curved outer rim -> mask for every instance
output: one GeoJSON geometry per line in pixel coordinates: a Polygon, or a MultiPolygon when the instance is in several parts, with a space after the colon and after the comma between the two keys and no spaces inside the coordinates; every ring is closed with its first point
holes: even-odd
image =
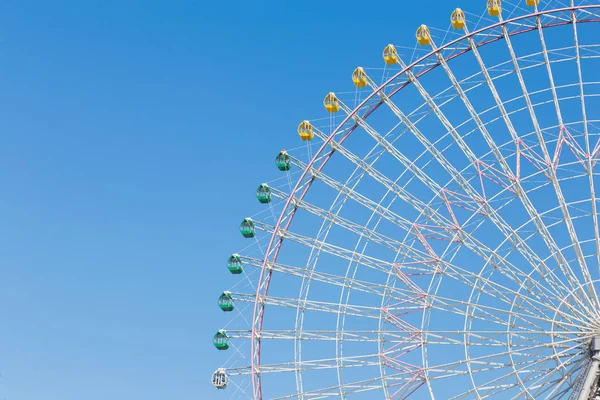
{"type": "MultiPolygon", "coordinates": [[[[368,102],[390,84],[421,62],[451,46],[486,31],[522,20],[551,14],[591,9],[600,9],[600,5],[580,5],[536,12],[501,21],[466,34],[436,48],[399,71],[371,93],[356,107],[342,121],[322,145],[307,165],[298,179],[286,202],[275,226],[268,245],[258,281],[252,320],[251,351],[251,373],[254,399],[262,400],[262,391],[260,373],[260,356],[261,344],[259,335],[262,330],[262,326],[264,315],[264,306],[261,302],[261,297],[267,297],[272,271],[268,269],[269,255],[273,251],[272,263],[276,261],[284,239],[277,234],[282,228],[282,224],[294,196],[307,175],[314,170],[313,166],[319,157],[344,125],[368,102]],[[261,296],[261,290],[264,286],[263,293],[261,296]]],[[[334,148],[326,156],[315,171],[321,171],[335,152],[334,148]]],[[[535,27],[529,27],[509,33],[509,37],[539,29],[535,27]]],[[[502,39],[502,34],[497,37],[489,39],[476,44],[478,48],[502,39]]],[[[287,230],[292,222],[297,209],[295,207],[290,213],[283,230],[287,230]]],[[[546,24],[541,27],[552,27],[572,24],[571,20],[546,24]]],[[[313,177],[308,181],[298,199],[303,199],[315,178],[313,177]]],[[[340,145],[359,126],[355,123],[340,140],[340,145]]],[[[380,101],[362,116],[365,119],[384,103],[380,101]]],[[[436,63],[415,76],[420,77],[437,67],[440,63],[436,63]]],[[[447,61],[466,53],[471,49],[467,48],[448,57],[447,61]]],[[[390,98],[409,84],[411,82],[406,82],[389,94],[390,98]]],[[[578,20],[577,23],[600,22],[600,18],[578,20]]]]}

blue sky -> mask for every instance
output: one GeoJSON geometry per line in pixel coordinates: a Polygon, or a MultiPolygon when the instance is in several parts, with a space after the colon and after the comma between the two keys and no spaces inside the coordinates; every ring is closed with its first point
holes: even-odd
{"type": "Polygon", "coordinates": [[[90,400],[99,399],[208,399],[216,395],[208,379],[221,360],[211,343],[213,333],[226,319],[216,305],[217,295],[232,283],[223,265],[227,255],[245,245],[236,230],[241,218],[255,211],[254,190],[258,183],[277,177],[272,161],[279,148],[298,145],[295,128],[299,120],[322,115],[321,99],[329,90],[352,90],[349,73],[359,64],[379,65],[381,49],[389,42],[413,45],[413,30],[422,22],[445,28],[454,5],[437,0],[419,8],[419,2],[264,2],[140,1],[18,1],[0,5],[0,126],[0,190],[3,205],[0,209],[0,318],[0,399],[90,400]]]}

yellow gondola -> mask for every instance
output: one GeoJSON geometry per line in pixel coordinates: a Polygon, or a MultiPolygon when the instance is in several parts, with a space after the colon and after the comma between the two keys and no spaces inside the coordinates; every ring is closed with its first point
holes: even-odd
{"type": "Polygon", "coordinates": [[[539,0],[526,0],[526,5],[532,7],[533,7],[539,4],[539,0]]]}
{"type": "Polygon", "coordinates": [[[394,45],[390,44],[389,44],[384,48],[383,52],[383,56],[385,63],[389,65],[394,64],[396,64],[398,60],[398,55],[394,45]]]}
{"type": "Polygon", "coordinates": [[[502,10],[501,5],[501,1],[499,0],[488,0],[487,3],[488,14],[491,16],[499,16],[502,10]]]}
{"type": "Polygon", "coordinates": [[[352,74],[352,80],[354,84],[357,88],[362,88],[366,86],[367,84],[367,77],[365,72],[363,68],[361,67],[357,67],[352,74]]]}
{"type": "Polygon", "coordinates": [[[339,111],[339,102],[335,94],[336,93],[330,92],[325,96],[323,104],[327,112],[334,113],[339,111]]]}
{"type": "Polygon", "coordinates": [[[419,45],[429,45],[431,42],[431,37],[430,32],[427,26],[426,25],[422,25],[417,29],[416,34],[417,41],[419,45]]]}
{"type": "Polygon", "coordinates": [[[298,127],[298,133],[300,137],[303,141],[308,141],[312,140],[314,136],[312,124],[311,126],[310,122],[305,120],[300,123],[298,127]]]}
{"type": "Polygon", "coordinates": [[[465,14],[459,7],[452,12],[451,17],[451,21],[453,28],[458,29],[463,29],[465,26],[465,20],[466,22],[465,14]]]}

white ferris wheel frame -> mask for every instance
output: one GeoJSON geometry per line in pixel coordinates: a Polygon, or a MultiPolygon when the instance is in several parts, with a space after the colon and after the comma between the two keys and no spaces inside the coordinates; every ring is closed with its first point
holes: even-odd
{"type": "MultiPolygon", "coordinates": [[[[494,88],[494,84],[478,51],[480,47],[503,39],[507,46],[521,86],[525,87],[519,68],[519,59],[512,48],[510,38],[516,35],[537,30],[540,32],[542,51],[549,70],[550,86],[559,119],[559,128],[565,135],[569,134],[561,119],[556,92],[550,68],[550,64],[542,30],[551,27],[572,24],[579,72],[579,87],[581,95],[584,129],[588,128],[584,101],[577,31],[577,24],[584,23],[600,22],[600,18],[576,19],[576,13],[600,9],[600,5],[583,5],[575,6],[572,1],[570,7],[539,11],[519,16],[505,20],[499,14],[499,22],[470,32],[466,26],[464,35],[438,47],[432,42],[432,51],[406,66],[400,59],[401,70],[381,85],[377,85],[369,79],[368,85],[373,90],[359,105],[352,109],[341,105],[346,116],[328,136],[317,130],[316,135],[324,141],[319,149],[307,164],[292,157],[294,164],[303,170],[289,195],[272,188],[273,195],[286,202],[274,227],[257,221],[257,228],[272,234],[263,260],[245,257],[245,261],[261,270],[255,296],[237,294],[238,299],[254,303],[251,332],[233,332],[234,336],[250,338],[251,342],[251,369],[237,372],[251,375],[254,398],[262,400],[261,374],[267,372],[261,365],[261,340],[268,338],[269,332],[262,332],[265,305],[273,271],[279,271],[305,278],[307,272],[302,269],[278,264],[277,260],[284,238],[306,243],[314,249],[318,246],[317,253],[327,246],[325,242],[295,234],[288,229],[298,208],[304,209],[326,220],[333,221],[328,211],[311,205],[303,200],[313,181],[318,179],[346,196],[351,197],[375,213],[396,219],[398,218],[379,204],[363,197],[344,184],[338,182],[324,174],[322,170],[335,152],[344,151],[343,142],[356,128],[362,128],[382,146],[393,152],[393,146],[366,122],[369,115],[383,105],[388,106],[424,144],[428,140],[420,133],[418,128],[391,102],[391,97],[410,84],[414,85],[426,102],[450,133],[454,132],[456,142],[466,155],[471,151],[461,139],[454,126],[446,118],[434,99],[420,84],[419,78],[437,67],[441,67],[450,79],[454,88],[469,112],[478,129],[485,135],[487,129],[478,112],[474,110],[459,81],[454,75],[447,62],[471,50],[480,65],[482,74],[510,131],[511,128],[510,116],[494,88]],[[544,24],[539,21],[542,16],[569,12],[572,16],[571,20],[544,24]],[[509,32],[506,26],[534,18],[536,22],[536,27],[527,27],[509,32]],[[502,34],[477,43],[473,38],[495,28],[502,28],[502,34]],[[444,58],[442,51],[465,41],[469,46],[444,58]],[[408,77],[407,81],[386,95],[383,90],[398,80],[402,76],[408,77]],[[378,97],[379,101],[360,118],[357,113],[378,97]],[[412,73],[416,66],[428,66],[416,74],[412,73]],[[353,120],[355,124],[343,132],[344,127],[353,120]],[[335,137],[340,132],[344,133],[343,137],[336,141],[335,137]],[[436,63],[426,63],[432,57],[436,58],[436,63]]],[[[352,160],[362,174],[370,174],[390,191],[425,212],[427,205],[419,204],[393,182],[372,172],[364,162],[347,152],[346,157],[352,160]]],[[[339,303],[334,313],[344,308],[345,312],[380,319],[380,331],[383,331],[382,309],[363,307],[349,308],[348,304],[339,303]]],[[[576,233],[570,218],[565,218],[572,244],[586,281],[591,281],[591,277],[584,267],[585,262],[576,233]]],[[[330,247],[329,251],[341,257],[355,262],[366,261],[376,266],[380,260],[372,259],[357,251],[345,252],[341,249],[330,247]]],[[[506,231],[506,240],[514,239],[516,245],[526,245],[517,233],[521,227],[514,228],[492,213],[491,218],[496,218],[495,224],[506,231]]],[[[548,228],[541,220],[535,208],[525,200],[524,206],[530,214],[533,222],[542,232],[548,228]]],[[[298,308],[301,302],[305,307],[311,301],[298,299],[295,303],[287,299],[279,299],[269,298],[270,302],[289,307],[298,308]]],[[[354,333],[355,336],[344,340],[371,341],[378,342],[378,334],[374,332],[354,333]]],[[[559,198],[559,208],[562,213],[569,214],[564,198],[560,198],[560,188],[557,176],[551,176],[550,180],[556,187],[559,198]]],[[[553,282],[573,294],[583,290],[577,282],[560,282],[553,282]]],[[[348,229],[364,233],[365,227],[336,216],[337,223],[343,223],[348,229]]],[[[365,356],[364,359],[355,359],[357,365],[382,365],[376,356],[365,356]]],[[[539,135],[540,128],[535,121],[534,105],[529,98],[527,90],[522,93],[539,135]]],[[[400,160],[407,169],[416,174],[422,173],[399,153],[393,155],[400,160]]],[[[498,257],[492,261],[494,251],[488,254],[480,251],[480,255],[488,263],[501,264],[506,261],[498,257]]],[[[448,162],[444,168],[453,169],[451,165],[435,146],[429,146],[429,151],[440,154],[433,154],[437,159],[448,162]]],[[[562,255],[561,248],[556,248],[557,263],[562,268],[570,268],[570,263],[565,259],[559,259],[562,255]]],[[[313,333],[329,340],[337,340],[339,332],[322,332],[313,333]]],[[[394,267],[394,262],[380,267],[388,271],[388,278],[393,274],[403,274],[394,267]]],[[[326,274],[310,271],[325,281],[339,285],[335,278],[326,274]]],[[[297,339],[297,333],[293,331],[280,331],[273,335],[297,339]]],[[[371,240],[379,240],[383,243],[390,238],[378,236],[374,229],[368,232],[371,240]]],[[[594,300],[593,304],[581,304],[585,308],[598,307],[598,295],[590,293],[590,298],[594,300]]],[[[592,201],[595,232],[599,232],[595,201],[592,201]]],[[[598,264],[600,264],[600,237],[596,234],[595,242],[598,264]]],[[[493,141],[489,140],[491,152],[499,154],[500,149],[493,141]]],[[[338,362],[334,359],[316,360],[323,365],[332,365],[338,362]]],[[[459,180],[463,178],[462,184],[468,194],[470,183],[459,173],[459,180]]],[[[301,374],[297,374],[298,393],[304,393],[302,389],[301,374]]],[[[470,249],[477,252],[477,240],[469,238],[471,245],[470,249]]],[[[448,262],[435,260],[431,254],[431,261],[444,263],[445,267],[458,268],[448,262]]],[[[469,307],[472,299],[477,296],[474,285],[469,300],[465,305],[469,307]]],[[[535,281],[529,276],[520,276],[531,285],[535,285],[535,281]]],[[[532,259],[532,265],[544,265],[545,260],[532,259]]],[[[359,285],[361,282],[347,275],[345,279],[359,285]]],[[[595,199],[593,179],[590,175],[591,194],[595,199]]],[[[312,302],[311,307],[326,308],[327,304],[319,304],[312,302]]],[[[470,325],[465,321],[464,331],[468,333],[470,325]]],[[[474,154],[468,156],[474,163],[477,158],[474,154]]],[[[438,185],[433,188],[439,191],[446,190],[438,185]]],[[[555,243],[548,242],[549,248],[557,247],[555,243]]],[[[376,288],[386,293],[389,287],[376,288]]],[[[308,291],[309,282],[300,292],[308,291]]],[[[504,157],[498,154],[497,159],[501,163],[504,157]]],[[[584,290],[594,291],[593,284],[584,290]]],[[[425,379],[432,395],[429,379],[425,379]]],[[[578,382],[581,387],[585,387],[586,382],[578,382]]],[[[534,252],[524,253],[529,256],[535,256],[534,252]]],[[[426,242],[422,235],[416,239],[426,242]]],[[[558,320],[562,315],[555,314],[554,318],[558,320]]],[[[403,225],[411,221],[397,221],[403,225]]],[[[398,241],[395,245],[402,247],[402,242],[398,241]]],[[[353,389],[359,392],[361,384],[353,389]]],[[[424,319],[428,318],[428,312],[424,312],[424,319]]],[[[365,381],[364,385],[368,386],[372,381],[365,381]]],[[[557,321],[557,333],[561,324],[557,321]]],[[[384,391],[390,396],[384,383],[384,391]]],[[[423,374],[427,375],[429,371],[425,369],[423,374]]],[[[337,387],[322,389],[328,391],[337,387]]],[[[433,186],[436,181],[429,179],[433,186]]],[[[310,336],[310,331],[302,334],[310,336]]],[[[427,364],[427,356],[422,358],[427,364]]],[[[274,368],[286,368],[282,365],[274,368]]],[[[565,273],[566,277],[573,274],[565,273]]],[[[554,351],[559,351],[560,345],[554,351]]],[[[426,346],[422,351],[426,352],[426,346]]]]}

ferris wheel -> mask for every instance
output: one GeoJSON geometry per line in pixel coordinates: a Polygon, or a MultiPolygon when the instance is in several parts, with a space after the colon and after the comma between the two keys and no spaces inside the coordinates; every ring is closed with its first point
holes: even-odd
{"type": "Polygon", "coordinates": [[[280,399],[350,398],[355,399],[490,399],[593,399],[599,397],[600,331],[600,234],[597,193],[600,182],[600,5],[585,1],[493,0],[480,3],[481,9],[452,11],[448,30],[421,25],[411,46],[387,45],[380,65],[374,68],[356,68],[350,77],[355,87],[348,92],[330,92],[325,96],[323,118],[301,121],[297,129],[303,145],[282,151],[275,158],[279,178],[259,185],[255,195],[262,208],[258,214],[243,219],[239,230],[251,245],[229,256],[227,267],[236,283],[219,297],[218,306],[231,317],[228,324],[217,331],[212,342],[224,357],[212,377],[213,385],[229,398],[280,399]]]}

